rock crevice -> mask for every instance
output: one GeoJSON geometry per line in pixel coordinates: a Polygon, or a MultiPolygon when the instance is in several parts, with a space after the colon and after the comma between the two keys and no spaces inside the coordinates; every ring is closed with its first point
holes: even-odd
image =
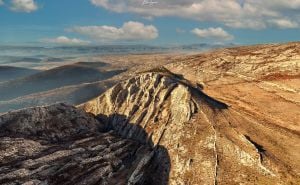
{"type": "MultiPolygon", "coordinates": [[[[162,171],[168,170],[169,166],[165,168],[159,166],[159,160],[168,161],[168,153],[160,146],[154,149],[151,145],[144,141],[142,142],[119,135],[117,130],[108,129],[106,124],[98,118],[84,111],[68,105],[62,104],[50,105],[52,106],[31,108],[4,114],[0,118],[0,184],[55,184],[59,185],[64,184],[121,184],[157,184],[159,178],[166,185],[168,181],[168,177],[158,177],[162,171]]],[[[130,127],[135,125],[126,121],[124,127],[130,127]]],[[[138,132],[143,133],[143,128],[135,128],[138,132]]]]}

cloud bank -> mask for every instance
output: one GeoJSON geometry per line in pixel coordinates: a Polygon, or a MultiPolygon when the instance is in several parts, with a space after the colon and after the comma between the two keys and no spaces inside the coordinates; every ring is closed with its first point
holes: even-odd
{"type": "Polygon", "coordinates": [[[269,22],[270,24],[275,26],[276,27],[283,29],[290,28],[297,28],[299,27],[299,23],[295,21],[293,21],[286,19],[273,19],[275,20],[270,20],[269,22]]]}
{"type": "Polygon", "coordinates": [[[10,9],[17,12],[24,12],[29,13],[34,11],[38,9],[38,7],[34,0],[11,0],[11,5],[10,9]]]}
{"type": "Polygon", "coordinates": [[[191,31],[192,33],[201,38],[216,40],[222,41],[226,41],[233,40],[235,36],[231,35],[221,28],[219,27],[216,28],[212,28],[202,29],[196,28],[191,31]]]}
{"type": "Polygon", "coordinates": [[[170,16],[178,17],[200,21],[212,21],[223,24],[229,27],[236,28],[264,29],[268,27],[291,28],[299,27],[300,18],[300,0],[291,0],[287,1],[279,0],[184,0],[186,1],[178,0],[164,0],[166,1],[158,0],[156,4],[150,6],[144,5],[142,0],[126,0],[122,1],[118,0],[89,0],[94,5],[114,12],[123,13],[127,13],[125,12],[134,13],[148,18],[170,16]]]}
{"type": "Polygon", "coordinates": [[[91,42],[75,38],[69,38],[65,36],[60,36],[56,38],[50,38],[42,39],[42,42],[55,44],[66,45],[86,45],[90,43],[91,42]]]}
{"type": "Polygon", "coordinates": [[[116,41],[131,41],[150,40],[154,39],[158,37],[158,30],[152,25],[144,25],[143,23],[130,21],[125,23],[124,23],[122,27],[119,28],[111,26],[104,25],[102,26],[79,26],[69,29],[69,31],[81,34],[89,37],[98,41],[109,41],[107,42],[116,41]]]}

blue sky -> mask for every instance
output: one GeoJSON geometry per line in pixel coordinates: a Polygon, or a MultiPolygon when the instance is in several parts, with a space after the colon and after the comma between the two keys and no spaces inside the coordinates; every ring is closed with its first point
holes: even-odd
{"type": "Polygon", "coordinates": [[[299,28],[300,0],[291,0],[288,4],[278,0],[187,0],[183,1],[175,0],[158,0],[152,5],[143,0],[25,0],[0,0],[0,44],[43,44],[76,45],[118,43],[136,43],[156,45],[169,45],[203,43],[226,43],[249,44],[296,41],[300,40],[299,28]]]}

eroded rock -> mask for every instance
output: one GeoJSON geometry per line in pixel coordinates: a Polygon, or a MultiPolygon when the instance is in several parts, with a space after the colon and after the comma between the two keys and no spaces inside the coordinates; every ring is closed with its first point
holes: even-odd
{"type": "Polygon", "coordinates": [[[81,184],[135,184],[152,183],[154,177],[149,175],[157,168],[158,163],[152,163],[153,158],[159,150],[155,150],[151,146],[136,140],[128,139],[120,137],[114,130],[107,130],[102,122],[96,119],[93,115],[71,106],[63,104],[51,105],[53,106],[31,108],[5,114],[0,117],[0,150],[0,184],[24,184],[28,185],[43,184],[81,184]]]}
{"type": "Polygon", "coordinates": [[[278,138],[268,136],[270,131],[281,137],[287,137],[292,136],[296,142],[298,137],[291,132],[286,132],[268,127],[263,122],[259,122],[247,114],[232,109],[227,105],[207,95],[197,86],[178,76],[162,72],[147,72],[116,85],[105,93],[81,106],[86,111],[98,116],[118,133],[124,137],[141,141],[150,140],[152,146],[161,145],[168,151],[170,164],[161,163],[160,167],[171,165],[168,183],[173,185],[184,184],[237,184],[242,183],[255,184],[298,183],[298,178],[296,165],[285,159],[290,157],[270,148],[271,144],[278,143],[278,147],[286,147],[286,144],[282,144],[278,138]],[[244,133],[250,134],[256,141],[249,141],[244,133]],[[265,151],[261,153],[256,146],[262,146],[265,151]],[[263,139],[265,136],[267,141],[263,139]]]}

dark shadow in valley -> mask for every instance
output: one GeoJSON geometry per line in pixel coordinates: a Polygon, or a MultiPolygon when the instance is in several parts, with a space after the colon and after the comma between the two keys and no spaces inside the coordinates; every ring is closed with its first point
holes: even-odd
{"type": "Polygon", "coordinates": [[[179,82],[188,87],[194,95],[198,95],[199,96],[210,106],[214,109],[228,109],[229,106],[227,104],[220,101],[208,95],[203,92],[204,88],[204,86],[202,84],[196,83],[196,85],[195,85],[188,80],[186,79],[182,76],[177,75],[176,74],[175,79],[179,80],[179,82]],[[177,77],[179,76],[180,78],[177,77]]]}
{"type": "Polygon", "coordinates": [[[125,139],[130,139],[151,147],[154,153],[154,155],[149,163],[143,167],[148,169],[144,175],[146,180],[140,184],[147,185],[169,185],[169,176],[171,164],[170,157],[168,151],[165,147],[158,144],[153,143],[151,136],[139,125],[134,123],[130,123],[128,116],[117,114],[116,113],[108,116],[100,114],[95,117],[101,122],[105,123],[106,131],[114,130],[118,135],[125,139]]]}
{"type": "Polygon", "coordinates": [[[215,99],[216,98],[213,98],[206,94],[200,89],[192,87],[192,91],[196,93],[202,97],[213,109],[228,109],[229,106],[227,104],[215,99]]]}
{"type": "Polygon", "coordinates": [[[167,185],[169,181],[170,163],[170,158],[167,149],[159,145],[155,145],[144,129],[140,126],[129,122],[125,115],[114,114],[108,117],[104,115],[98,115],[96,120],[92,114],[85,113],[74,107],[63,104],[59,104],[43,110],[47,116],[46,122],[43,117],[39,117],[40,108],[33,108],[28,111],[21,111],[13,113],[7,116],[0,116],[0,148],[4,153],[7,149],[15,147],[21,151],[24,144],[29,150],[37,146],[43,145],[43,150],[36,150],[33,154],[21,153],[16,153],[10,157],[5,157],[0,163],[0,183],[22,184],[26,182],[33,182],[32,179],[41,183],[45,182],[52,185],[91,184],[104,184],[167,185]],[[30,175],[24,176],[17,174],[13,177],[7,177],[2,174],[12,173],[19,169],[26,169],[30,175]],[[26,121],[27,125],[22,124],[21,119],[26,121]],[[9,144],[2,145],[1,142],[9,144]],[[51,158],[51,162],[47,161],[51,158]],[[82,121],[89,120],[89,122],[82,121]]]}
{"type": "Polygon", "coordinates": [[[142,73],[148,72],[159,73],[161,74],[169,77],[190,88],[191,91],[197,95],[199,95],[214,109],[227,109],[228,107],[228,105],[216,99],[209,96],[203,92],[204,88],[204,87],[202,84],[198,83],[195,85],[188,80],[184,78],[184,77],[182,74],[174,73],[169,70],[163,66],[161,66],[147,71],[145,71],[142,73]]]}
{"type": "Polygon", "coordinates": [[[6,82],[0,84],[0,101],[4,101],[16,98],[21,96],[25,96],[33,93],[37,93],[47,91],[58,88],[66,86],[74,85],[78,85],[84,83],[89,83],[106,80],[127,70],[116,70],[108,71],[97,69],[92,68],[94,67],[88,67],[84,65],[68,65],[60,67],[41,72],[35,74],[30,76],[26,76],[25,78],[18,79],[6,82]]]}
{"type": "Polygon", "coordinates": [[[0,82],[2,82],[16,79],[35,74],[36,73],[40,72],[41,71],[27,68],[16,67],[10,66],[0,66],[0,82]]]}
{"type": "Polygon", "coordinates": [[[252,140],[250,136],[246,135],[244,135],[247,140],[254,145],[258,152],[259,153],[261,162],[262,162],[263,158],[265,155],[266,151],[263,146],[259,144],[253,140],[252,140]]]}

